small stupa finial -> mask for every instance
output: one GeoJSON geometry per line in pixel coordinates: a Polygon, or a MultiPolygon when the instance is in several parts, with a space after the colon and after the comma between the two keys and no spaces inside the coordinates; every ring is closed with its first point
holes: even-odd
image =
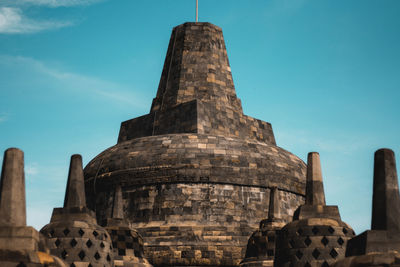
{"type": "Polygon", "coordinates": [[[400,202],[397,173],[396,168],[395,156],[393,151],[389,149],[380,149],[375,152],[374,163],[374,171],[372,217],[371,230],[386,230],[400,233],[400,202]]]}
{"type": "Polygon", "coordinates": [[[24,152],[16,148],[10,148],[5,151],[4,156],[1,176],[0,193],[0,225],[7,226],[26,226],[26,213],[25,190],[24,160],[24,152]]]}
{"type": "Polygon", "coordinates": [[[113,205],[112,216],[113,219],[122,219],[124,218],[123,213],[122,193],[121,186],[119,185],[117,185],[115,189],[114,201],[113,205]]]}
{"type": "Polygon", "coordinates": [[[306,205],[326,205],[323,184],[321,166],[319,153],[315,152],[310,152],[308,155],[307,167],[306,188],[306,205]]]}
{"type": "Polygon", "coordinates": [[[79,207],[85,207],[86,205],[85,189],[84,184],[84,177],[82,163],[82,158],[80,154],[76,154],[71,156],[70,166],[69,171],[67,186],[64,203],[64,208],[79,207]]]}
{"type": "Polygon", "coordinates": [[[269,206],[268,219],[271,220],[276,219],[280,219],[279,197],[279,192],[277,187],[273,187],[270,192],[270,199],[269,206]]]}

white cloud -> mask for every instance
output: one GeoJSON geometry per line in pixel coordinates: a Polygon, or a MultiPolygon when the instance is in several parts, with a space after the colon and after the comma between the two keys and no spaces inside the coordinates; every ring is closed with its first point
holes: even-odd
{"type": "Polygon", "coordinates": [[[94,4],[103,0],[7,0],[2,2],[1,5],[6,6],[13,6],[30,5],[45,6],[54,8],[58,7],[62,7],[81,6],[94,4]]]}
{"type": "Polygon", "coordinates": [[[55,29],[64,27],[69,26],[74,23],[66,21],[65,22],[44,20],[37,20],[31,19],[25,16],[20,8],[8,7],[0,7],[0,33],[13,34],[30,33],[34,33],[46,30],[55,29]]]}
{"type": "MultiPolygon", "coordinates": [[[[145,102],[142,98],[132,93],[133,88],[120,84],[95,77],[75,73],[56,68],[45,63],[28,57],[14,56],[0,55],[0,70],[4,68],[7,72],[17,72],[27,79],[31,79],[34,81],[39,80],[41,84],[45,83],[55,89],[69,91],[74,91],[79,92],[79,94],[85,93],[92,96],[96,96],[102,99],[106,99],[119,106],[121,105],[134,106],[140,109],[146,109],[145,102]]],[[[21,83],[18,87],[24,87],[21,83]]]]}
{"type": "Polygon", "coordinates": [[[38,168],[36,163],[28,165],[25,166],[25,174],[29,176],[34,176],[38,174],[38,168]]]}
{"type": "Polygon", "coordinates": [[[47,30],[57,29],[74,25],[72,21],[43,20],[30,18],[24,13],[27,6],[33,6],[55,8],[62,7],[85,6],[97,3],[104,0],[0,0],[0,34],[18,34],[35,33],[47,30]]]}

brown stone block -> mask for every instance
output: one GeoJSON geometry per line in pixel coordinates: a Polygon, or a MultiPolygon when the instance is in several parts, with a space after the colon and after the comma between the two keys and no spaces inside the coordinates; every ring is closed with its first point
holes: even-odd
{"type": "Polygon", "coordinates": [[[23,226],[19,227],[15,226],[16,227],[10,227],[4,226],[0,228],[0,249],[17,250],[24,250],[35,251],[38,249],[39,237],[39,233],[32,227],[23,226]]]}

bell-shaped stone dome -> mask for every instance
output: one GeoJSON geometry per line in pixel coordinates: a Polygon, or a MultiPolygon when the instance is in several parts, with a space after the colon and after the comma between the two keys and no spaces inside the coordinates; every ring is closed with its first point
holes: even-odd
{"type": "Polygon", "coordinates": [[[143,238],[141,236],[136,230],[129,226],[129,223],[124,219],[122,203],[122,193],[120,185],[116,185],[114,200],[112,215],[112,218],[109,218],[105,227],[111,237],[113,248],[115,266],[128,267],[152,267],[144,256],[143,238]]]}
{"type": "Polygon", "coordinates": [[[157,95],[148,114],[122,123],[117,144],[98,155],[85,168],[86,193],[90,207],[96,210],[98,220],[102,225],[110,218],[115,185],[120,184],[123,194],[124,216],[143,236],[146,256],[153,265],[238,265],[245,255],[247,240],[268,211],[270,189],[276,187],[280,193],[281,217],[288,222],[294,211],[304,200],[306,166],[302,160],[276,145],[274,135],[270,124],[243,114],[241,103],[236,94],[221,28],[208,23],[185,23],[174,28],[170,41],[157,95]]]}
{"type": "Polygon", "coordinates": [[[269,208],[268,218],[261,221],[259,229],[253,233],[249,239],[246,250],[246,255],[241,263],[240,267],[251,267],[255,266],[264,267],[270,267],[274,265],[275,250],[276,244],[276,236],[278,231],[285,225],[285,221],[281,219],[279,205],[279,198],[277,187],[272,188],[270,195],[269,208]]]}
{"type": "Polygon", "coordinates": [[[295,212],[292,222],[284,226],[278,233],[276,243],[276,254],[274,264],[277,267],[287,266],[300,267],[309,267],[313,266],[328,267],[333,265],[336,261],[344,258],[346,250],[347,241],[354,236],[354,232],[351,227],[342,221],[337,206],[326,206],[325,199],[319,153],[313,152],[308,154],[307,175],[306,200],[305,204],[300,206],[295,212]]]}
{"type": "Polygon", "coordinates": [[[93,266],[110,267],[114,266],[111,240],[107,231],[97,224],[94,212],[88,209],[86,205],[82,164],[82,157],[79,155],[72,155],[67,186],[63,208],[54,208],[50,223],[44,226],[40,231],[47,239],[47,244],[52,254],[61,258],[71,266],[93,266]]]}

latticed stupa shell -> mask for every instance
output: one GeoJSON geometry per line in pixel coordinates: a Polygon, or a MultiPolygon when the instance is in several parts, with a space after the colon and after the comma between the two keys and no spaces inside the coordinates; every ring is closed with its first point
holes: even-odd
{"type": "Polygon", "coordinates": [[[132,267],[149,267],[153,266],[144,257],[143,239],[139,233],[129,227],[123,226],[107,226],[106,229],[109,233],[111,237],[113,248],[114,256],[114,260],[115,266],[132,267]]]}
{"type": "Polygon", "coordinates": [[[278,231],[285,225],[285,221],[281,219],[279,206],[280,202],[280,198],[279,193],[276,187],[271,190],[270,196],[268,218],[261,221],[260,224],[260,228],[252,234],[249,240],[247,245],[245,258],[243,260],[240,265],[242,267],[258,267],[262,266],[265,267],[269,267],[273,266],[274,262],[276,246],[276,236],[278,231]]]}
{"type": "Polygon", "coordinates": [[[153,267],[144,256],[144,244],[143,239],[139,233],[134,229],[130,227],[128,222],[123,218],[122,195],[121,187],[118,184],[115,190],[112,217],[108,219],[105,228],[111,236],[114,256],[114,262],[115,266],[126,267],[153,267]]]}
{"type": "Polygon", "coordinates": [[[70,264],[75,264],[75,266],[86,263],[88,267],[90,263],[93,267],[97,266],[102,267],[113,266],[113,256],[110,236],[106,230],[94,223],[82,221],[72,221],[66,221],[52,222],[40,230],[48,239],[47,243],[52,255],[56,255],[70,264]]]}
{"type": "Polygon", "coordinates": [[[236,95],[221,28],[208,23],[184,23],[173,30],[157,94],[149,114],[122,123],[117,145],[106,150],[91,161],[85,168],[85,180],[89,205],[96,210],[98,220],[104,225],[111,216],[113,189],[117,183],[122,186],[125,217],[144,237],[146,257],[155,265],[237,265],[244,257],[248,237],[258,228],[259,222],[267,215],[270,188],[277,187],[281,195],[281,213],[284,220],[288,221],[297,207],[304,202],[306,168],[302,160],[276,145],[271,125],[243,114],[240,100],[236,95]]]}
{"type": "Polygon", "coordinates": [[[40,232],[47,238],[47,244],[52,255],[56,255],[62,259],[72,267],[110,267],[114,266],[112,246],[110,236],[106,230],[97,224],[94,212],[86,207],[86,203],[83,172],[82,165],[82,157],[74,154],[71,158],[67,185],[63,208],[54,208],[50,223],[43,227],[40,232]]]}
{"type": "Polygon", "coordinates": [[[319,153],[315,152],[308,153],[307,172],[306,197],[306,203],[300,206],[294,213],[293,220],[277,232],[276,251],[274,266],[279,267],[329,267],[337,261],[345,257],[347,243],[355,234],[351,227],[342,221],[337,206],[326,206],[325,197],[319,153]]]}
{"type": "Polygon", "coordinates": [[[346,250],[346,245],[348,240],[355,236],[353,229],[343,222],[327,218],[311,218],[292,222],[284,227],[279,233],[279,237],[277,240],[278,258],[275,266],[292,266],[296,267],[313,266],[317,266],[326,267],[330,266],[339,259],[344,258],[346,250]]]}

